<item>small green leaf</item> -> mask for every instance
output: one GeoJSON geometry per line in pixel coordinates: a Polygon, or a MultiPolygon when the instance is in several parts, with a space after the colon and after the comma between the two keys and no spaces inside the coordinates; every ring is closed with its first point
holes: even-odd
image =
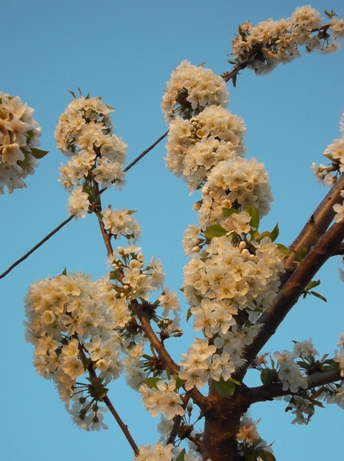
{"type": "Polygon", "coordinates": [[[323,296],[317,292],[313,291],[309,291],[308,293],[324,301],[325,302],[327,302],[327,299],[323,296]]]}
{"type": "Polygon", "coordinates": [[[183,449],[179,454],[176,459],[176,461],[184,461],[185,459],[185,449],[183,449]]]}
{"type": "Polygon", "coordinates": [[[33,147],[31,149],[31,154],[34,158],[39,159],[40,159],[47,155],[49,151],[44,150],[33,147]]]}
{"type": "Polygon", "coordinates": [[[177,375],[175,375],[173,376],[176,382],[176,388],[177,390],[183,386],[185,382],[185,380],[183,380],[177,375]]]}
{"type": "Polygon", "coordinates": [[[275,371],[271,369],[265,369],[263,370],[262,370],[260,378],[264,386],[267,386],[271,384],[275,375],[275,371]]]}
{"type": "Polygon", "coordinates": [[[238,210],[234,208],[224,208],[222,209],[224,217],[228,217],[232,215],[233,214],[239,214],[239,210],[238,210]]]}
{"type": "Polygon", "coordinates": [[[280,252],[281,253],[286,257],[290,256],[289,255],[289,251],[287,247],[282,244],[277,244],[277,247],[280,252]]]}
{"type": "Polygon", "coordinates": [[[67,276],[67,271],[66,267],[65,267],[61,274],[62,275],[67,276]]]}
{"type": "Polygon", "coordinates": [[[273,230],[272,230],[270,234],[270,238],[272,241],[273,242],[278,238],[279,232],[279,228],[278,223],[277,223],[273,230]]]}
{"type": "Polygon", "coordinates": [[[210,226],[205,230],[204,235],[205,235],[207,239],[211,240],[214,237],[219,237],[227,234],[227,232],[221,225],[217,224],[210,226]]]}
{"type": "Polygon", "coordinates": [[[192,315],[191,308],[189,308],[187,312],[186,320],[188,321],[192,315]]]}
{"type": "Polygon", "coordinates": [[[114,270],[109,272],[109,276],[110,280],[119,280],[119,276],[117,271],[114,270]]]}
{"type": "Polygon", "coordinates": [[[319,286],[321,282],[319,281],[321,280],[312,280],[307,286],[305,290],[306,291],[308,291],[313,288],[319,286]]]}
{"type": "Polygon", "coordinates": [[[222,396],[227,398],[232,396],[235,391],[236,385],[233,381],[230,380],[224,381],[222,375],[219,381],[213,381],[213,383],[214,387],[218,394],[222,396]]]}
{"type": "Polygon", "coordinates": [[[73,97],[75,100],[76,98],[76,96],[74,92],[70,90],[69,91],[73,97]]]}
{"type": "Polygon", "coordinates": [[[143,379],[143,383],[147,385],[150,388],[157,388],[156,384],[157,384],[158,381],[160,381],[160,378],[156,377],[151,377],[144,380],[143,379]]]}
{"type": "Polygon", "coordinates": [[[234,74],[232,78],[232,83],[234,88],[236,88],[237,78],[237,76],[239,73],[235,74],[234,74]]]}
{"type": "Polygon", "coordinates": [[[258,230],[259,226],[259,222],[260,222],[258,210],[252,205],[251,205],[244,210],[251,216],[251,220],[250,224],[252,228],[256,231],[258,230]]]}
{"type": "Polygon", "coordinates": [[[262,450],[261,454],[264,456],[264,461],[276,461],[276,459],[274,455],[269,451],[265,450],[262,450]]]}

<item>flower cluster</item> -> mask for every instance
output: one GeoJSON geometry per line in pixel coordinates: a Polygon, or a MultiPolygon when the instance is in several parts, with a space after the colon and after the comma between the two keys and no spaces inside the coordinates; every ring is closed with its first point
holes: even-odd
{"type": "Polygon", "coordinates": [[[130,241],[134,243],[140,236],[141,230],[138,222],[134,219],[133,214],[134,212],[130,210],[124,209],[119,210],[117,209],[112,210],[109,206],[107,209],[102,212],[102,219],[105,229],[109,231],[117,240],[120,236],[124,236],[130,241]]]}
{"type": "Polygon", "coordinates": [[[334,140],[325,150],[323,155],[332,163],[328,166],[321,164],[320,165],[313,163],[311,167],[315,174],[316,178],[320,184],[325,184],[325,182],[330,185],[333,185],[336,181],[340,173],[344,173],[344,112],[341,118],[340,125],[340,129],[342,137],[334,140]]]}
{"type": "MultiPolygon", "coordinates": [[[[251,343],[261,328],[257,320],[260,314],[269,306],[276,295],[279,285],[279,276],[284,271],[283,256],[268,232],[258,238],[259,218],[268,213],[272,197],[267,174],[263,166],[254,159],[249,160],[243,159],[245,126],[242,119],[226,110],[223,101],[205,100],[200,103],[188,100],[192,81],[192,95],[203,91],[203,83],[197,84],[199,69],[182,62],[173,74],[163,101],[169,123],[169,137],[167,145],[167,166],[174,174],[187,182],[190,190],[201,189],[202,198],[194,207],[198,212],[199,225],[190,225],[184,235],[183,243],[186,253],[192,258],[184,268],[183,292],[190,307],[187,315],[193,318],[193,329],[204,334],[204,339],[196,338],[182,358],[178,375],[186,392],[196,386],[200,388],[211,379],[217,382],[221,380],[235,387],[231,376],[244,365],[243,353],[246,346],[251,343]],[[184,68],[189,70],[184,82],[179,83],[184,68]],[[173,112],[176,103],[181,105],[173,112]],[[169,95],[169,106],[165,103],[169,95]],[[174,93],[168,91],[175,87],[174,93]]],[[[145,389],[146,407],[156,414],[160,412],[167,414],[167,409],[162,410],[162,391],[145,389]]],[[[213,75],[213,86],[218,84],[218,77],[213,75]]]]}
{"type": "Polygon", "coordinates": [[[195,207],[199,213],[199,222],[202,227],[206,227],[214,223],[223,224],[226,218],[223,212],[223,208],[234,208],[242,211],[246,210],[249,206],[254,206],[261,217],[267,214],[270,209],[270,203],[273,198],[270,187],[268,176],[263,164],[257,162],[256,158],[247,159],[234,156],[229,159],[221,162],[216,165],[209,174],[205,185],[202,190],[203,201],[195,207]]]}
{"type": "Polygon", "coordinates": [[[250,418],[245,415],[241,418],[239,432],[235,435],[238,442],[238,452],[242,454],[245,459],[251,459],[260,460],[267,459],[276,460],[272,454],[271,445],[267,445],[265,441],[260,437],[256,427],[260,420],[254,421],[250,418]]]}
{"type": "Polygon", "coordinates": [[[317,388],[312,388],[312,374],[328,371],[340,371],[340,375],[344,378],[344,334],[341,334],[338,344],[339,350],[335,351],[335,358],[328,358],[328,354],[324,355],[320,361],[316,356],[320,355],[314,347],[311,339],[305,341],[299,342],[294,341],[294,347],[292,352],[287,351],[279,352],[275,352],[274,357],[277,360],[271,360],[271,369],[267,364],[265,354],[261,357],[257,357],[253,365],[257,369],[261,371],[261,379],[264,385],[274,384],[279,383],[282,387],[282,391],[291,391],[283,397],[288,403],[286,411],[290,411],[295,417],[292,423],[307,424],[315,412],[317,406],[323,406],[320,400],[324,400],[330,403],[335,403],[343,407],[343,397],[344,393],[343,384],[335,384],[335,383],[323,385],[317,388]]]}
{"type": "Polygon", "coordinates": [[[344,39],[344,20],[339,18],[333,13],[327,13],[328,21],[323,24],[321,14],[310,6],[303,6],[296,9],[290,18],[275,21],[271,19],[261,22],[256,26],[252,26],[249,21],[239,26],[239,33],[232,43],[232,53],[236,64],[242,64],[254,70],[258,74],[264,74],[270,72],[280,63],[285,64],[300,56],[299,47],[304,45],[308,53],[316,50],[323,53],[335,52],[339,47],[338,39],[344,39]]]}
{"type": "Polygon", "coordinates": [[[142,397],[145,406],[152,416],[156,416],[160,413],[162,413],[166,416],[167,420],[171,420],[178,415],[183,416],[185,412],[182,406],[183,402],[177,392],[175,392],[176,388],[176,381],[173,377],[167,384],[164,380],[160,380],[156,383],[156,387],[151,388],[144,384],[138,389],[142,397]]]}
{"type": "MultiPolygon", "coordinates": [[[[99,98],[81,97],[72,100],[65,111],[60,117],[55,132],[56,145],[69,159],[66,165],[61,166],[59,180],[65,189],[71,191],[79,186],[83,186],[84,192],[88,192],[88,185],[101,184],[102,188],[111,186],[120,187],[124,182],[124,175],[123,166],[126,155],[126,144],[113,133],[113,126],[110,119],[110,113],[114,110],[99,98]]],[[[77,217],[83,216],[89,204],[87,197],[82,198],[79,191],[78,196],[78,205],[76,206],[70,203],[70,212],[74,211],[77,217]],[[78,215],[78,207],[81,211],[78,215]]]]}
{"type": "Polygon", "coordinates": [[[6,93],[0,92],[0,194],[4,194],[4,188],[6,185],[10,194],[14,189],[27,187],[23,179],[29,174],[33,174],[35,169],[39,164],[37,158],[42,157],[45,153],[35,148],[41,144],[38,140],[41,133],[32,115],[34,110],[26,104],[23,104],[18,96],[13,97],[6,93]]]}
{"type": "Polygon", "coordinates": [[[162,102],[162,108],[164,113],[165,119],[168,124],[178,114],[184,118],[188,119],[202,111],[206,106],[217,105],[224,107],[228,104],[228,91],[222,78],[215,75],[213,71],[202,66],[195,66],[184,60],[172,73],[171,78],[168,82],[162,102]]]}
{"type": "Polygon", "coordinates": [[[188,184],[191,191],[199,188],[205,180],[208,173],[217,163],[230,158],[234,155],[243,155],[244,151],[243,138],[245,131],[245,127],[242,119],[219,106],[209,106],[200,113],[189,120],[177,116],[170,124],[169,137],[167,145],[167,155],[166,160],[168,168],[178,177],[182,177],[188,184]]]}
{"type": "MultiPolygon", "coordinates": [[[[221,318],[221,305],[226,311],[228,320],[243,310],[247,311],[250,318],[255,319],[259,312],[268,307],[274,298],[279,285],[278,276],[283,270],[283,258],[277,247],[268,236],[263,238],[260,243],[251,241],[254,251],[243,241],[238,245],[233,244],[230,237],[224,236],[212,239],[207,249],[200,255],[195,255],[184,269],[184,293],[194,312],[198,309],[206,309],[201,300],[217,301],[215,310],[221,318]]],[[[209,328],[207,336],[210,337],[220,332],[224,335],[223,327],[216,320],[217,314],[211,315],[212,321],[216,326],[209,328]]]]}
{"type": "MultiPolygon", "coordinates": [[[[326,184],[332,185],[336,182],[339,175],[344,172],[344,112],[340,122],[340,129],[342,137],[334,140],[325,150],[323,155],[332,162],[329,166],[320,163],[320,165],[313,163],[311,167],[315,174],[316,178],[320,184],[326,184]]],[[[344,202],[333,205],[333,208],[336,214],[334,218],[336,222],[340,222],[344,217],[344,202]]],[[[341,195],[344,199],[344,191],[342,191],[341,195]]]]}
{"type": "Polygon", "coordinates": [[[98,404],[106,393],[106,389],[95,385],[94,379],[98,378],[103,385],[118,377],[122,367],[119,357],[123,341],[115,330],[116,324],[112,308],[105,303],[101,284],[91,280],[89,276],[81,273],[62,275],[38,281],[30,286],[25,299],[25,306],[27,319],[26,326],[26,339],[35,346],[34,363],[38,374],[47,379],[52,379],[56,385],[61,399],[69,406],[72,398],[71,413],[75,422],[85,429],[99,429],[102,425],[102,414],[98,404]],[[89,384],[81,384],[78,379],[86,373],[89,384]],[[82,392],[87,392],[86,398],[82,392]]]}

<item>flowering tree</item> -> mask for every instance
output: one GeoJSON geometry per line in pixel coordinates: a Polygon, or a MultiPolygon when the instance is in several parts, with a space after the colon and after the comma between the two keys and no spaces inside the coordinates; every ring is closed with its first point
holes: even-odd
{"type": "MultiPolygon", "coordinates": [[[[266,21],[254,26],[247,22],[239,27],[239,34],[233,41],[233,70],[218,77],[209,69],[183,61],[173,73],[165,91],[162,106],[168,129],[166,164],[171,171],[186,182],[191,192],[199,190],[202,198],[193,206],[198,214],[198,225],[190,225],[184,234],[183,245],[190,260],[184,268],[183,293],[189,306],[185,314],[197,333],[179,362],[169,353],[169,338],[181,336],[179,299],[164,283],[163,268],[154,256],[147,262],[137,244],[141,231],[132,210],[103,208],[102,194],[113,185],[119,189],[124,183],[125,173],[132,165],[125,168],[126,144],[114,133],[110,118],[111,108],[99,98],[75,96],[59,120],[55,133],[57,146],[69,160],[61,167],[59,181],[70,194],[68,221],[95,214],[108,257],[109,273],[97,282],[84,273],[64,273],[32,284],[25,298],[27,340],[35,346],[34,363],[39,375],[52,380],[74,423],[84,430],[107,429],[103,414],[107,408],[121,428],[137,460],[182,461],[273,460],[272,448],[258,434],[256,424],[245,413],[255,403],[284,397],[296,423],[306,424],[323,401],[343,407],[344,335],[340,336],[336,353],[319,358],[311,340],[295,343],[292,351],[262,354],[262,349],[300,297],[310,295],[322,298],[314,289],[318,284],[313,277],[331,256],[343,254],[344,220],[343,196],[344,119],[341,124],[342,137],[329,145],[324,154],[331,165],[312,165],[318,180],[329,184],[331,189],[289,247],[278,243],[278,225],[268,232],[260,230],[260,219],[269,212],[272,197],[267,172],[255,158],[246,159],[243,139],[245,132],[244,120],[226,110],[229,95],[225,84],[230,80],[235,84],[238,73],[245,68],[252,69],[258,74],[269,72],[279,63],[287,63],[299,56],[299,47],[304,45],[307,51],[333,52],[344,35],[344,22],[331,12],[324,23],[319,13],[310,7],[300,7],[287,19],[266,21]],[[158,444],[139,447],[112,403],[107,384],[125,374],[127,384],[141,394],[144,406],[153,417],[161,413],[159,428],[161,438],[158,444]],[[248,369],[259,372],[262,385],[250,388],[246,383],[248,369]],[[115,246],[113,241],[121,238],[127,245],[115,246]]],[[[10,192],[25,185],[23,179],[32,172],[46,152],[38,149],[40,132],[29,108],[17,98],[1,93],[1,146],[0,187],[10,192]]]]}

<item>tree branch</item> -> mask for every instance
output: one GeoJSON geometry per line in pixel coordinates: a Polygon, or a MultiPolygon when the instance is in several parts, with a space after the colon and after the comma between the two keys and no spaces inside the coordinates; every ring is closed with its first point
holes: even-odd
{"type": "Polygon", "coordinates": [[[262,348],[274,333],[287,314],[296,303],[304,291],[305,288],[324,263],[336,252],[344,237],[344,220],[333,225],[318,242],[315,246],[301,262],[277,295],[273,303],[259,318],[256,322],[263,324],[262,328],[251,344],[246,347],[244,357],[247,361],[245,366],[238,373],[238,379],[241,381],[246,372],[248,367],[262,348]]]}
{"type": "Polygon", "coordinates": [[[118,424],[129,443],[133,450],[135,455],[139,455],[139,450],[135,442],[128,429],[128,426],[124,424],[124,423],[115,409],[112,403],[107,395],[107,391],[103,385],[101,381],[97,375],[94,369],[94,362],[86,357],[83,347],[78,338],[77,334],[74,334],[75,338],[78,340],[78,344],[80,356],[84,366],[87,370],[89,374],[91,383],[97,390],[97,392],[106,405],[118,424]]]}
{"type": "Polygon", "coordinates": [[[281,286],[285,283],[297,265],[295,253],[300,252],[305,249],[309,251],[317,242],[321,236],[325,233],[328,227],[331,223],[335,214],[333,207],[336,203],[341,203],[343,199],[340,194],[344,187],[344,173],[337,181],[313,213],[298,236],[289,247],[289,255],[285,262],[285,274],[282,274],[281,281],[281,286]]]}
{"type": "MultiPolygon", "coordinates": [[[[247,390],[250,396],[251,404],[262,402],[286,395],[290,395],[294,394],[289,390],[283,391],[282,384],[277,383],[264,386],[260,386],[252,388],[248,388],[247,390]]],[[[317,372],[311,375],[307,378],[309,384],[307,389],[310,389],[332,383],[343,379],[340,375],[340,370],[333,370],[335,371],[321,372],[317,372]]]]}
{"type": "MultiPolygon", "coordinates": [[[[135,311],[141,323],[141,326],[151,344],[157,352],[160,358],[164,363],[167,368],[174,374],[178,374],[180,368],[173,360],[165,348],[162,342],[158,338],[154,332],[151,326],[149,318],[146,314],[141,308],[137,300],[132,300],[131,304],[135,311]]],[[[202,410],[205,410],[208,406],[207,400],[196,387],[191,391],[191,396],[196,405],[202,410]]]]}

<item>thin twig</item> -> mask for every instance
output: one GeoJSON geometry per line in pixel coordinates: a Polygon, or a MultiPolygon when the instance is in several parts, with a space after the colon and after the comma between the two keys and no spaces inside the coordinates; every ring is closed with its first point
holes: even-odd
{"type": "Polygon", "coordinates": [[[76,333],[75,336],[78,341],[78,345],[79,349],[80,357],[85,368],[88,370],[91,384],[95,387],[99,395],[103,395],[101,399],[106,405],[118,424],[133,450],[135,455],[139,455],[139,450],[135,442],[128,429],[128,426],[124,424],[121,418],[115,409],[111,401],[107,395],[107,391],[103,385],[101,381],[97,375],[94,369],[94,362],[86,357],[83,347],[80,342],[76,333]]]}
{"type": "Polygon", "coordinates": [[[72,220],[73,216],[74,215],[70,216],[64,221],[45,237],[37,244],[31,249],[23,256],[14,263],[4,272],[0,275],[0,279],[4,277],[23,261],[26,259],[35,251],[54,235],[56,233],[69,222],[72,220]]]}

